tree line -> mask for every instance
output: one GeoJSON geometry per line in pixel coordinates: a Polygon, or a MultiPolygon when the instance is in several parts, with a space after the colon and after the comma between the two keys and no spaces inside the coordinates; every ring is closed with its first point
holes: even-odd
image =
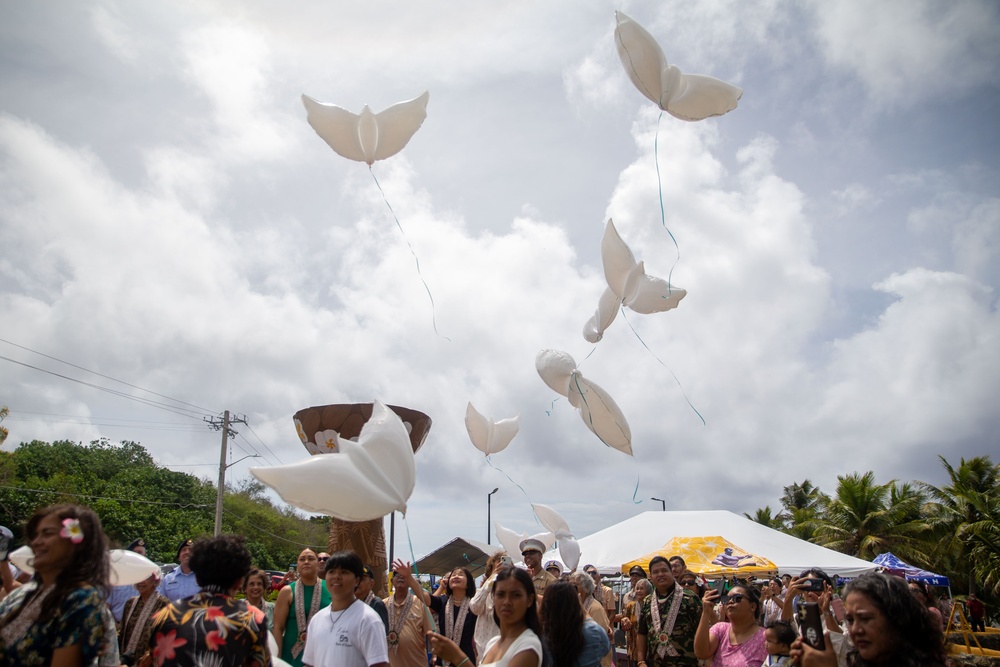
{"type": "Polygon", "coordinates": [[[987,605],[994,614],[1000,598],[1000,464],[994,464],[989,456],[979,456],[953,464],[943,457],[938,457],[947,474],[947,483],[940,487],[918,481],[905,482],[893,479],[880,484],[872,471],[838,476],[837,486],[832,494],[826,494],[808,480],[784,487],[778,512],[767,506],[745,516],[759,523],[825,547],[869,561],[881,553],[891,552],[906,562],[949,578],[954,593],[963,595],[973,592],[987,600],[987,605]]]}
{"type": "MultiPolygon", "coordinates": [[[[15,536],[14,546],[24,543],[23,525],[38,508],[61,502],[87,505],[96,511],[114,547],[122,548],[141,536],[147,546],[148,557],[159,562],[175,562],[176,549],[182,540],[213,534],[217,485],[187,473],[174,471],[156,464],[149,452],[137,442],[125,441],[116,444],[102,438],[87,445],[68,441],[22,443],[14,452],[0,452],[0,523],[10,528],[15,536]]],[[[323,517],[305,518],[292,508],[275,506],[266,495],[267,487],[254,480],[245,480],[234,485],[227,484],[223,505],[222,531],[244,535],[257,567],[285,571],[305,546],[324,550],[328,540],[329,518],[323,517]]]]}
{"type": "MultiPolygon", "coordinates": [[[[948,480],[941,488],[924,482],[876,481],[873,471],[841,475],[834,493],[826,494],[807,479],[784,487],[777,513],[768,505],[745,517],[807,541],[867,560],[887,551],[912,564],[948,577],[957,596],[976,591],[994,613],[1000,600],[1000,468],[987,455],[952,463],[939,456],[948,480]]],[[[137,442],[100,439],[86,445],[69,441],[23,443],[13,452],[0,451],[0,522],[15,533],[15,545],[23,543],[22,528],[35,509],[56,503],[69,502],[88,505],[97,512],[113,545],[121,548],[140,536],[145,540],[150,558],[160,562],[173,562],[179,542],[213,533],[216,487],[213,482],[157,465],[148,451],[137,442]]],[[[245,535],[256,566],[284,571],[306,545],[323,550],[328,541],[329,517],[304,518],[296,509],[272,504],[264,484],[248,479],[227,487],[224,497],[223,532],[245,535]]]]}

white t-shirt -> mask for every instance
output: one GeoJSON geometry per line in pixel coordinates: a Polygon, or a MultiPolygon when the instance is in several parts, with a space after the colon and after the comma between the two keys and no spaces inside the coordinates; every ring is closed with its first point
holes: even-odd
{"type": "Polygon", "coordinates": [[[385,627],[380,617],[370,606],[356,600],[344,611],[334,611],[328,606],[318,611],[310,621],[308,627],[308,639],[302,658],[303,664],[315,667],[368,667],[380,663],[388,663],[388,648],[385,627]]]}
{"type": "MultiPolygon", "coordinates": [[[[503,656],[498,661],[491,663],[482,662],[479,667],[506,667],[517,654],[527,650],[533,651],[537,657],[537,667],[541,667],[542,661],[542,649],[541,642],[537,635],[530,629],[526,628],[514,641],[507,649],[503,656]]],[[[499,635],[494,637],[487,643],[485,652],[483,654],[484,658],[493,646],[500,641],[499,635]]]]}

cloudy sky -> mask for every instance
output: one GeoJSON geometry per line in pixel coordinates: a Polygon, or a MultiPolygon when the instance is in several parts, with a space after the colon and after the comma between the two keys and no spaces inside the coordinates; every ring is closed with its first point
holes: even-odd
{"type": "MultiPolygon", "coordinates": [[[[200,420],[227,409],[248,416],[232,454],[262,453],[261,463],[290,463],[306,457],[290,416],[304,406],[378,399],[428,412],[435,424],[421,452],[406,522],[417,557],[455,536],[486,538],[486,494],[496,486],[492,516],[516,531],[536,528],[527,499],[558,508],[579,537],[658,506],[750,512],[776,502],[784,485],[807,478],[832,492],[838,474],[874,470],[879,479],[943,481],[938,456],[998,455],[1000,375],[1000,123],[1000,11],[993,2],[724,2],[549,0],[545,2],[297,3],[294,9],[265,2],[135,3],[89,0],[77,3],[6,3],[0,34],[0,401],[10,407],[8,449],[31,439],[139,439],[163,465],[214,479],[220,437],[200,420]],[[616,8],[647,27],[682,71],[715,75],[745,89],[738,109],[722,117],[692,124],[660,113],[628,82],[613,41],[616,8]],[[376,111],[429,90],[428,118],[403,152],[374,166],[385,200],[365,165],[336,156],[306,123],[301,93],[359,112],[366,103],[376,111]],[[667,276],[690,293],[674,312],[618,318],[597,346],[580,334],[605,286],[599,242],[609,216],[651,275],[667,276]],[[537,376],[533,359],[544,348],[566,350],[617,401],[632,428],[634,459],[603,445],[537,376]],[[521,434],[489,464],[468,440],[463,421],[467,401],[496,419],[521,414],[521,434]],[[171,412],[48,374],[15,361],[172,406],[171,412]],[[661,219],[657,161],[666,225],[678,240],[680,260],[661,219]]],[[[230,468],[230,479],[247,478],[249,459],[230,468]]]]}

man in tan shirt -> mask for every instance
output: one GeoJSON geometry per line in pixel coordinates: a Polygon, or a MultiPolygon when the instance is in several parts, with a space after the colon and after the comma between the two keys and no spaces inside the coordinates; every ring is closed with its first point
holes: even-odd
{"type": "Polygon", "coordinates": [[[584,573],[592,577],[595,584],[595,589],[594,596],[601,604],[607,615],[608,619],[615,619],[616,615],[616,608],[614,592],[611,588],[601,583],[601,576],[594,565],[589,564],[584,566],[584,573]]]}
{"type": "Polygon", "coordinates": [[[393,594],[383,600],[388,610],[389,625],[387,640],[389,652],[389,667],[424,667],[427,662],[424,639],[428,631],[434,631],[435,627],[429,613],[423,604],[410,590],[404,573],[394,572],[392,578],[393,594]]]}
{"type": "Polygon", "coordinates": [[[545,588],[551,583],[557,580],[554,576],[542,568],[542,554],[545,549],[545,545],[539,540],[530,538],[521,541],[519,545],[523,561],[531,576],[535,589],[536,594],[541,598],[544,593],[545,588]]]}

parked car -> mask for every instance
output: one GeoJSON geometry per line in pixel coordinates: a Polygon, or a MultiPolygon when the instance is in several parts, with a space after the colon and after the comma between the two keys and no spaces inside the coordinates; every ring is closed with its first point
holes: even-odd
{"type": "Polygon", "coordinates": [[[286,573],[275,570],[266,570],[266,572],[270,578],[271,584],[271,590],[276,591],[284,587],[287,583],[285,580],[286,573]]]}

